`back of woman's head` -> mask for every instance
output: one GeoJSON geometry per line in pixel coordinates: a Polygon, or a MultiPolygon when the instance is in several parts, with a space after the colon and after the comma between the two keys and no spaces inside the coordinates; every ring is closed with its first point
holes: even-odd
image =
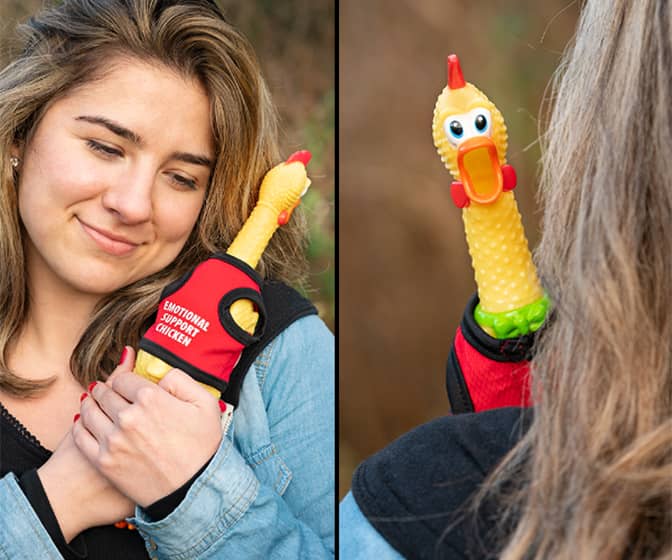
{"type": "Polygon", "coordinates": [[[534,426],[497,476],[511,477],[524,464],[524,487],[511,509],[517,526],[503,558],[672,558],[672,229],[672,4],[664,0],[612,0],[586,2],[573,47],[567,52],[557,76],[544,153],[541,187],[545,204],[543,237],[536,254],[540,272],[554,308],[552,319],[540,337],[532,368],[536,407],[534,426]]]}
{"type": "MultiPolygon", "coordinates": [[[[0,350],[4,350],[21,327],[28,306],[16,188],[17,178],[9,162],[10,148],[25,145],[51,104],[79,87],[105,76],[115,63],[127,59],[164,66],[187,78],[199,81],[208,96],[216,155],[204,205],[192,234],[171,267],[122,289],[103,301],[73,357],[73,371],[78,378],[92,375],[79,372],[87,368],[95,374],[102,362],[107,370],[124,342],[133,344],[157,300],[161,287],[213,252],[226,250],[254,206],[262,177],[278,160],[276,113],[253,50],[244,37],[226,21],[213,0],[64,0],[44,9],[19,27],[15,58],[0,73],[0,203],[0,256],[4,266],[0,276],[0,307],[5,315],[0,321],[0,350]],[[120,309],[121,297],[126,311],[120,309]],[[109,334],[95,333],[96,328],[109,334]]],[[[262,275],[287,281],[299,281],[305,269],[303,254],[305,224],[300,210],[294,213],[291,222],[274,235],[258,267],[262,275]]],[[[0,386],[8,390],[23,385],[0,363],[6,374],[0,376],[0,386]]]]}

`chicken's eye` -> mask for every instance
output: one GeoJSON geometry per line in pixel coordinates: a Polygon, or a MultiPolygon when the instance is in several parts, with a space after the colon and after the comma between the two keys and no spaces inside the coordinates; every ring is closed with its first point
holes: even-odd
{"type": "Polygon", "coordinates": [[[455,120],[454,120],[450,122],[449,126],[450,134],[455,138],[460,138],[462,137],[464,132],[463,127],[459,121],[455,120]]]}
{"type": "Polygon", "coordinates": [[[476,128],[479,132],[482,132],[486,130],[488,125],[488,121],[486,117],[482,114],[478,114],[475,119],[474,123],[476,128]]]}

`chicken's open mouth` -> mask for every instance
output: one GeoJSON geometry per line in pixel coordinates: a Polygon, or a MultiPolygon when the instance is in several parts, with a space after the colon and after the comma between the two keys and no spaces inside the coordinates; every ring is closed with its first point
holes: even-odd
{"type": "Polygon", "coordinates": [[[503,179],[495,145],[489,138],[480,137],[467,140],[458,147],[458,166],[466,194],[472,201],[483,204],[489,204],[495,201],[502,192],[503,184],[503,179]]]}

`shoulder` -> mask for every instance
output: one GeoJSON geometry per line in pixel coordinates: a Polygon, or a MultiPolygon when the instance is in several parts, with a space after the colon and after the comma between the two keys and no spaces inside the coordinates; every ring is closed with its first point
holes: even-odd
{"type": "Polygon", "coordinates": [[[264,335],[259,345],[261,349],[255,355],[252,369],[256,374],[257,381],[263,393],[265,401],[269,401],[272,395],[286,394],[290,389],[317,383],[323,386],[334,383],[335,342],[333,334],[319,316],[317,310],[313,304],[294,289],[281,282],[267,280],[262,287],[262,291],[266,313],[266,322],[264,335]]]}
{"type": "Polygon", "coordinates": [[[223,396],[225,401],[237,406],[244,381],[249,377],[248,372],[255,371],[259,385],[263,386],[272,364],[279,365],[288,359],[301,359],[300,353],[303,348],[316,349],[329,347],[331,334],[324,324],[317,316],[317,310],[313,304],[294,289],[280,282],[269,280],[262,283],[263,314],[263,333],[257,341],[245,348],[231,375],[229,385],[223,396]]]}
{"type": "Polygon", "coordinates": [[[317,315],[310,315],[298,319],[283,329],[276,339],[277,346],[276,351],[305,351],[309,352],[316,351],[326,351],[333,352],[334,344],[334,336],[321,318],[317,315]]]}
{"type": "Polygon", "coordinates": [[[308,315],[296,320],[284,328],[259,356],[254,364],[258,380],[264,394],[269,397],[272,392],[285,392],[292,387],[320,383],[324,385],[334,385],[335,367],[335,349],[334,336],[323,321],[316,315],[308,315]],[[278,383],[285,388],[277,387],[278,383]]]}
{"type": "Polygon", "coordinates": [[[319,318],[317,310],[313,304],[294,289],[280,282],[271,281],[264,284],[263,289],[264,300],[267,310],[267,321],[265,338],[272,339],[272,345],[275,353],[286,351],[296,356],[298,351],[310,351],[315,349],[326,350],[333,346],[333,336],[323,321],[319,318]]]}
{"type": "Polygon", "coordinates": [[[480,413],[455,415],[436,419],[409,432],[361,464],[353,475],[352,492],[362,512],[377,530],[398,550],[404,552],[439,544],[460,551],[466,548],[464,528],[460,521],[465,512],[464,508],[480,484],[519,439],[527,428],[531,419],[531,410],[517,408],[502,408],[480,413]],[[456,527],[454,531],[447,531],[450,526],[456,527]]]}
{"type": "Polygon", "coordinates": [[[290,360],[305,363],[320,356],[333,356],[334,348],[334,337],[326,325],[319,317],[317,310],[311,302],[292,288],[280,282],[271,281],[264,284],[263,293],[267,314],[267,322],[264,336],[271,341],[258,358],[255,365],[271,364],[280,365],[290,360]]]}

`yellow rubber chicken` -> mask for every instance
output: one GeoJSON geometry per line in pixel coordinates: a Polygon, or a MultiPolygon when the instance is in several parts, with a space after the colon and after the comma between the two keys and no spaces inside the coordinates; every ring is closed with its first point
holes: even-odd
{"type": "Polygon", "coordinates": [[[480,301],[475,311],[475,320],[487,333],[496,338],[510,338],[534,332],[543,324],[548,308],[548,300],[541,287],[524,232],[520,216],[512,190],[517,185],[514,168],[506,164],[507,130],[501,113],[489,99],[471,83],[465,83],[457,55],[449,55],[448,60],[448,83],[438,97],[434,111],[432,128],[434,143],[442,160],[455,179],[451,186],[451,195],[456,206],[461,208],[467,241],[474,271],[480,301]]]}
{"type": "MultiPolygon", "coordinates": [[[[265,175],[260,188],[257,204],[228,249],[227,254],[237,258],[253,268],[257,265],[265,248],[276,230],[289,221],[292,211],[298,206],[301,198],[309,188],[311,182],[307,175],[306,166],[311,157],[310,152],[304,150],[293,154],[284,162],[274,167],[265,175]]],[[[134,372],[156,383],[174,367],[159,358],[140,348],[137,355],[134,372]]],[[[231,317],[240,328],[250,334],[254,333],[259,316],[255,309],[253,302],[248,299],[238,299],[230,305],[231,317]]],[[[203,383],[202,385],[219,400],[221,393],[215,388],[203,383]]]]}

